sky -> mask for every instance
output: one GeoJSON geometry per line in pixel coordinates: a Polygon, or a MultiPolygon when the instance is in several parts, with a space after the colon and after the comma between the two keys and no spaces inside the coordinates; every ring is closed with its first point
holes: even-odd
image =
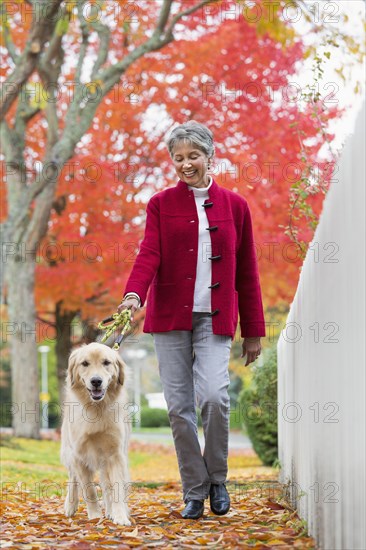
{"type": "MultiPolygon", "coordinates": [[[[319,54],[327,50],[331,52],[331,58],[323,65],[324,71],[320,91],[325,98],[334,90],[334,97],[338,106],[347,108],[345,115],[339,120],[330,122],[329,128],[335,132],[335,138],[331,148],[336,152],[341,150],[347,137],[354,130],[354,123],[365,97],[365,63],[351,66],[346,62],[350,60],[336,47],[328,48],[319,48],[319,54]],[[346,79],[345,83],[336,71],[344,64],[344,72],[346,79]],[[353,92],[358,80],[361,84],[361,91],[358,95],[353,92]]],[[[334,9],[323,14],[332,19],[332,23],[336,25],[349,36],[353,36],[358,42],[365,45],[365,10],[366,4],[364,0],[339,0],[327,2],[323,0],[319,2],[307,2],[307,4],[318,4],[320,14],[325,5],[334,9]],[[350,18],[346,25],[337,14],[343,12],[350,18]],[[330,13],[334,13],[333,18],[330,13]]],[[[295,80],[303,87],[313,81],[312,66],[312,59],[308,58],[295,80]]],[[[297,26],[297,30],[302,34],[305,42],[309,43],[311,39],[305,24],[301,20],[297,26]]]]}

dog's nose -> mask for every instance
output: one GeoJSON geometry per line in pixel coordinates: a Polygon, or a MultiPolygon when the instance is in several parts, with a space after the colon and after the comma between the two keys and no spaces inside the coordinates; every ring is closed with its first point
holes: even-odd
{"type": "Polygon", "coordinates": [[[102,378],[98,377],[93,377],[90,381],[93,387],[98,388],[101,386],[102,382],[102,378]]]}

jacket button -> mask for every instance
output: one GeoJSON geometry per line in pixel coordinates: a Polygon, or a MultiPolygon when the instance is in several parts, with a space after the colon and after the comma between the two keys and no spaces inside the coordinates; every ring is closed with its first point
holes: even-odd
{"type": "Polygon", "coordinates": [[[190,220],[190,223],[195,223],[195,220],[190,220]]]}
{"type": "Polygon", "coordinates": [[[215,309],[213,312],[209,313],[209,316],[213,316],[217,314],[218,312],[219,314],[219,309],[215,309]]]}
{"type": "Polygon", "coordinates": [[[218,282],[214,283],[215,284],[209,286],[208,288],[218,288],[216,287],[220,286],[220,282],[218,282]]]}
{"type": "Polygon", "coordinates": [[[190,249],[187,251],[192,252],[194,251],[194,249],[190,249]]]}

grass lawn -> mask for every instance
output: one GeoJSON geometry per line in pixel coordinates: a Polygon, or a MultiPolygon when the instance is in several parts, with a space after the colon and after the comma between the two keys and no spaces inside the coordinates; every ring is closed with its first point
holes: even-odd
{"type": "Polygon", "coordinates": [[[135,433],[133,432],[144,434],[144,433],[151,434],[149,433],[160,434],[171,434],[171,427],[163,427],[151,428],[137,427],[133,427],[132,429],[132,433],[135,433]]]}
{"type": "MultiPolygon", "coordinates": [[[[0,449],[2,466],[1,471],[2,486],[14,490],[47,495],[47,496],[64,494],[67,481],[67,470],[60,462],[60,442],[47,440],[33,440],[3,436],[0,449]]],[[[163,483],[180,481],[174,447],[133,441],[130,443],[129,462],[132,481],[143,485],[152,486],[163,483]]],[[[229,458],[229,476],[234,477],[242,476],[244,472],[250,477],[254,468],[258,474],[258,467],[265,477],[274,470],[261,466],[260,460],[252,452],[247,455],[233,453],[229,458]]],[[[161,428],[159,433],[164,433],[165,428],[161,428]]]]}

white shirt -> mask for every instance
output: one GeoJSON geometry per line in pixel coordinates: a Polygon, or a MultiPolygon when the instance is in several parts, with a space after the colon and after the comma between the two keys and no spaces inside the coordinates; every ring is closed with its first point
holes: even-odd
{"type": "Polygon", "coordinates": [[[197,209],[199,225],[198,230],[198,249],[196,275],[194,294],[194,300],[193,311],[200,312],[211,312],[211,289],[207,287],[211,286],[211,260],[207,259],[212,255],[211,238],[210,231],[206,230],[209,226],[206,210],[202,205],[207,198],[209,198],[208,190],[212,183],[212,179],[209,175],[209,185],[204,188],[198,188],[189,186],[193,192],[197,209]]]}
{"type": "MultiPolygon", "coordinates": [[[[212,255],[211,236],[210,231],[206,230],[209,226],[206,210],[202,205],[207,198],[209,198],[208,190],[212,183],[212,179],[209,175],[209,185],[204,188],[199,188],[188,186],[193,191],[198,215],[199,226],[198,229],[198,248],[195,285],[194,294],[194,303],[192,311],[201,312],[211,312],[211,289],[207,287],[211,286],[211,260],[207,259],[212,255]]],[[[141,306],[139,295],[130,291],[124,298],[132,295],[138,298],[141,306]]]]}

